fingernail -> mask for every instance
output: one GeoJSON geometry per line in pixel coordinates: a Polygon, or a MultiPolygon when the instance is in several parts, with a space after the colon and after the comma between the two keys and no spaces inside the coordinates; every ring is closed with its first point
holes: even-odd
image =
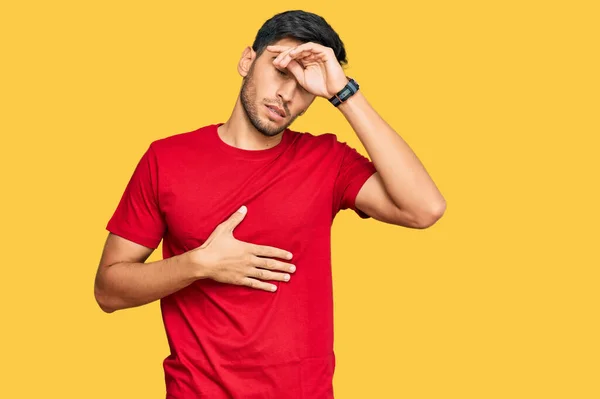
{"type": "Polygon", "coordinates": [[[290,268],[291,273],[292,272],[295,272],[296,268],[293,264],[290,268]]]}
{"type": "Polygon", "coordinates": [[[287,259],[290,259],[294,256],[290,253],[287,254],[287,259]]]}
{"type": "Polygon", "coordinates": [[[284,279],[285,281],[289,281],[290,279],[290,275],[286,275],[288,274],[284,275],[284,279]]]}
{"type": "Polygon", "coordinates": [[[277,290],[277,286],[273,285],[271,287],[271,291],[276,291],[277,290]]]}
{"type": "Polygon", "coordinates": [[[241,206],[241,208],[237,211],[243,214],[246,214],[247,212],[247,207],[245,206],[241,206]]]}

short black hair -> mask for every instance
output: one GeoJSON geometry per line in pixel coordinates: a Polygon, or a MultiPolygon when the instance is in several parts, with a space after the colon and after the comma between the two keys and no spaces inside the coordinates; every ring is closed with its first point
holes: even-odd
{"type": "Polygon", "coordinates": [[[265,22],[259,30],[252,46],[253,50],[257,53],[257,57],[261,55],[268,46],[284,38],[293,38],[304,43],[309,42],[317,43],[332,48],[339,63],[343,66],[347,64],[346,52],[344,44],[338,35],[324,18],[316,14],[310,12],[299,10],[290,10],[276,14],[265,22]]]}

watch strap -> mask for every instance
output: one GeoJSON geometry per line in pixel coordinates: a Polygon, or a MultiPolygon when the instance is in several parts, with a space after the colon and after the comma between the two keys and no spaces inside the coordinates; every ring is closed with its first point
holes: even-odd
{"type": "Polygon", "coordinates": [[[344,88],[343,88],[337,93],[332,97],[328,101],[337,107],[338,106],[349,98],[356,93],[359,89],[359,85],[353,78],[349,78],[348,77],[349,81],[344,88]]]}

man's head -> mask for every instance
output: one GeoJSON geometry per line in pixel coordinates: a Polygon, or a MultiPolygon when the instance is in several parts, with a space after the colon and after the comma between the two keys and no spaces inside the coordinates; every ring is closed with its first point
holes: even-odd
{"type": "Polygon", "coordinates": [[[267,20],[259,30],[252,46],[245,49],[238,65],[238,71],[244,77],[240,93],[241,104],[252,125],[265,136],[274,136],[285,130],[296,118],[304,113],[316,97],[303,89],[289,71],[276,68],[271,61],[278,55],[265,49],[270,45],[296,46],[303,43],[312,42],[332,48],[339,63],[343,66],[347,63],[344,45],[338,35],[323,18],[315,14],[297,10],[280,13],[267,20]]]}

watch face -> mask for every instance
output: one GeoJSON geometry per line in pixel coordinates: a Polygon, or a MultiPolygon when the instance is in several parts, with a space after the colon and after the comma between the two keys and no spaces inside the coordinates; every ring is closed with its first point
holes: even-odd
{"type": "Polygon", "coordinates": [[[336,106],[340,104],[358,91],[359,87],[358,83],[351,78],[347,77],[349,81],[345,87],[336,95],[333,96],[329,101],[336,106]]]}

